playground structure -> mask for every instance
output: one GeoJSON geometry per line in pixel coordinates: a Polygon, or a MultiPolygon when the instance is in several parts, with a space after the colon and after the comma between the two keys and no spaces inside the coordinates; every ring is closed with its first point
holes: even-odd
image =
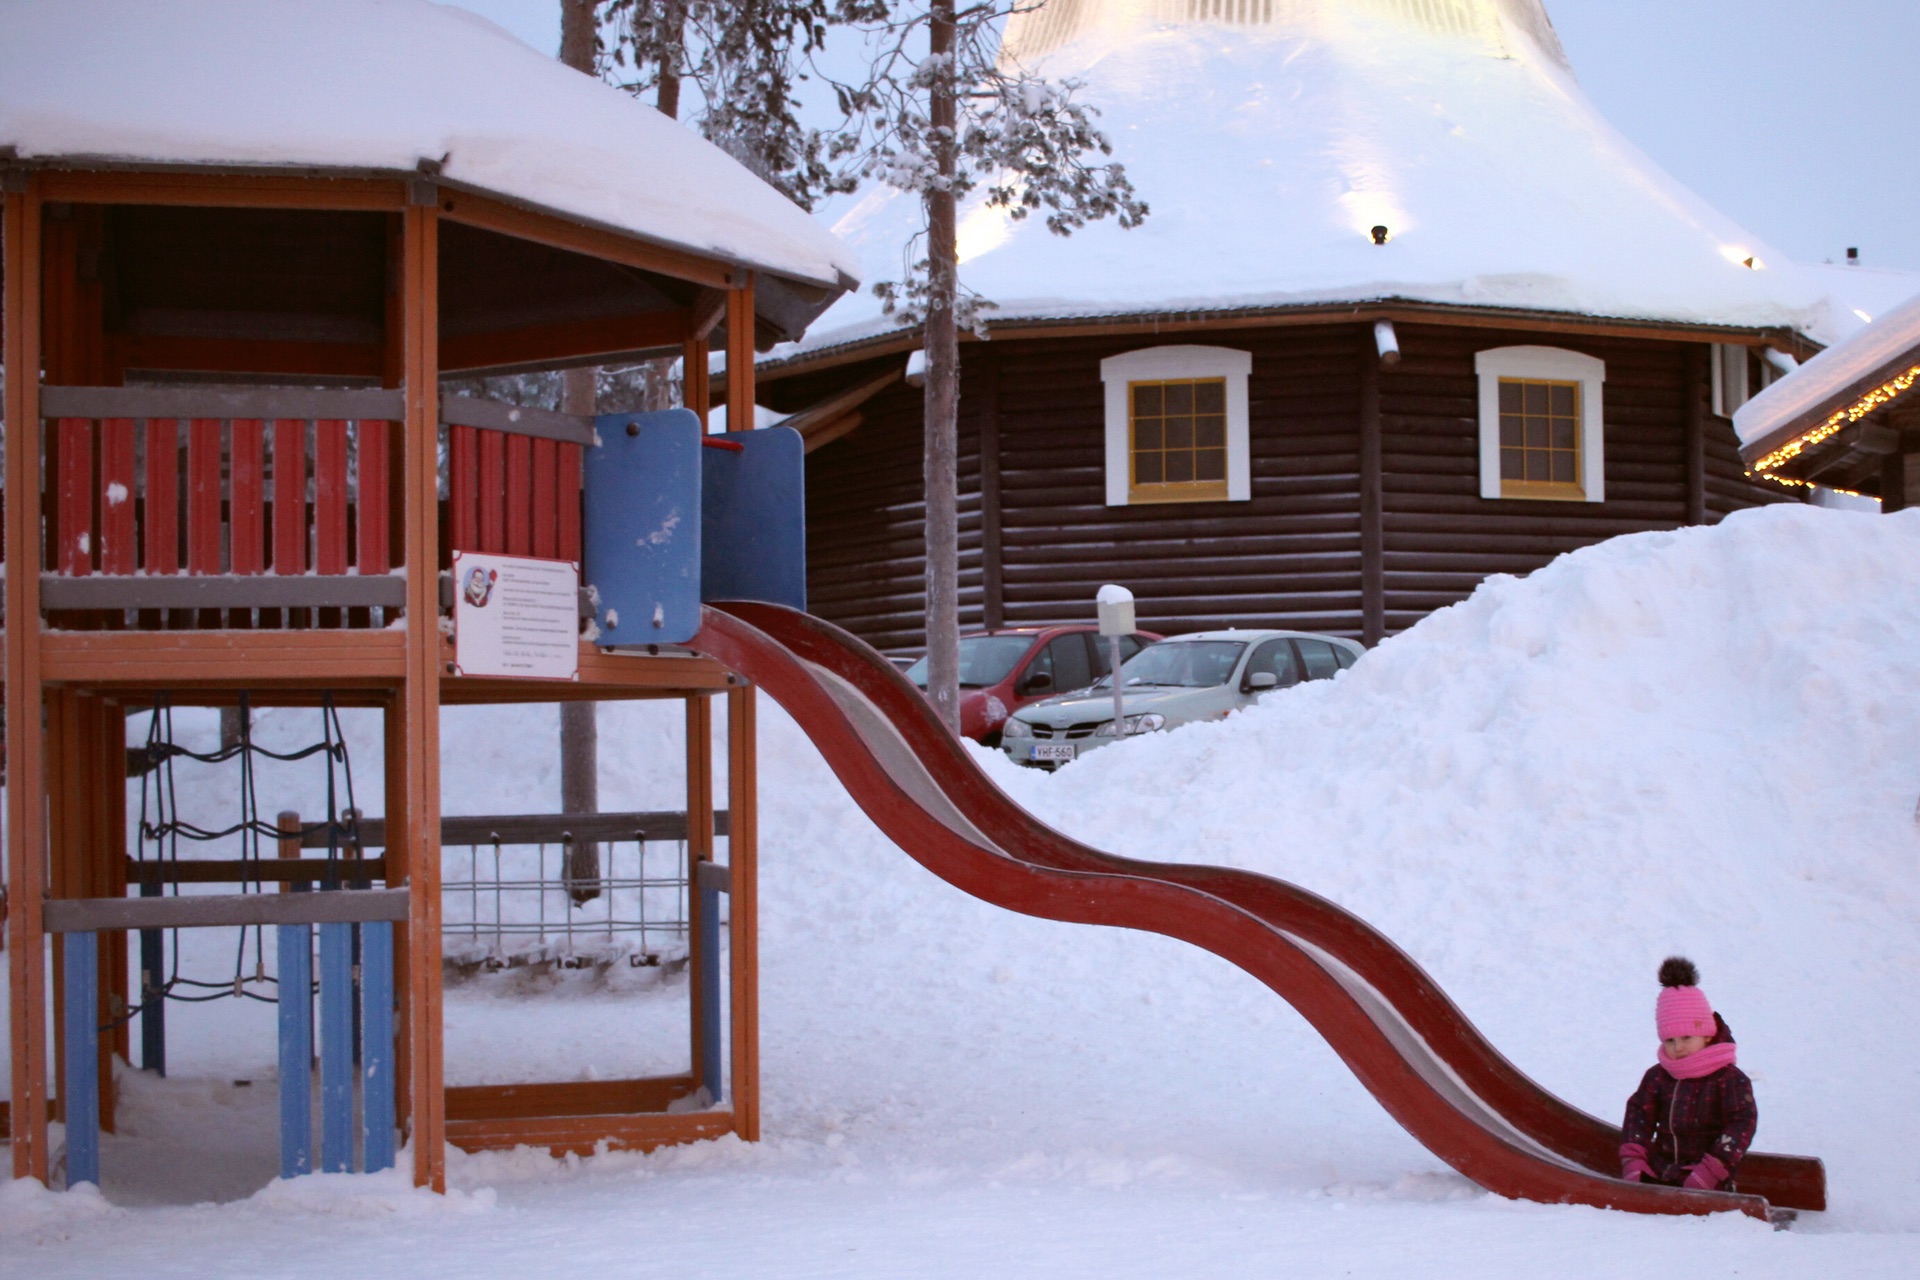
{"type": "MultiPolygon", "coordinates": [[[[1250,873],[1113,859],[1045,828],[997,792],[885,658],[804,612],[800,439],[784,430],[706,434],[708,335],[724,323],[724,399],[751,407],[755,347],[801,330],[851,282],[808,271],[805,253],[721,251],[650,225],[612,226],[460,179],[441,161],[406,170],[46,156],[0,138],[5,403],[5,660],[12,1158],[14,1176],[51,1179],[50,1114],[65,1120],[67,1184],[98,1178],[98,1132],[113,1130],[113,1060],[131,1058],[129,935],[187,928],[273,927],[279,960],[282,1170],[379,1168],[408,1140],[417,1184],[445,1189],[445,1147],[645,1148],[721,1135],[759,1138],[755,694],[764,687],[816,741],[853,797],[907,853],[962,890],[1030,915],[1159,931],[1238,963],[1300,1009],[1390,1112],[1455,1169],[1505,1196],[1676,1214],[1825,1207],[1819,1161],[1754,1153],[1735,1195],[1628,1184],[1613,1177],[1618,1131],[1545,1094],[1496,1053],[1412,961],[1358,919],[1305,891],[1250,873]],[[660,697],[684,702],[686,823],[691,1004],[686,1072],[644,1079],[447,1088],[442,1067],[442,892],[439,711],[444,704],[660,697]],[[275,823],[275,852],[227,870],[238,894],[177,893],[182,883],[219,879],[185,859],[130,862],[126,845],[126,715],[141,707],[239,704],[370,709],[383,716],[386,774],[364,792],[385,818],[275,823]],[[594,419],[440,395],[443,375],[572,364],[666,350],[685,359],[687,410],[594,419]],[[584,568],[585,600],[562,599],[564,677],[513,674],[479,661],[465,623],[508,561],[584,568]],[[725,700],[729,857],[716,861],[713,716],[725,700]],[[317,929],[321,1119],[317,1156],[309,1103],[309,965],[317,929]]],[[[128,6],[127,47],[140,48],[138,7],[128,6]]]]}

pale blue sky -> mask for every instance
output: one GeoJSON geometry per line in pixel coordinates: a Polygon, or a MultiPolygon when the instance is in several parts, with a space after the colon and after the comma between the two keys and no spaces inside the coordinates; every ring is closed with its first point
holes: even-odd
{"type": "MultiPolygon", "coordinates": [[[[1914,63],[1920,44],[1920,5],[1912,0],[1656,0],[1545,0],[1584,88],[1613,123],[1668,171],[1740,223],[1794,259],[1841,261],[1848,245],[1858,245],[1867,264],[1920,270],[1920,169],[1911,158],[1915,127],[1920,121],[1920,78],[1914,63]]],[[[558,48],[558,0],[459,0],[544,51],[558,48]]]]}

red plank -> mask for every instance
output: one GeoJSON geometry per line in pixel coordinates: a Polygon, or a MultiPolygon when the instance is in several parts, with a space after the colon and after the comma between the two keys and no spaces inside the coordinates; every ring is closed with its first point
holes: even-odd
{"type": "Polygon", "coordinates": [[[557,441],[543,438],[532,440],[532,555],[552,559],[557,553],[557,441]]]}
{"type": "Polygon", "coordinates": [[[231,572],[238,574],[257,574],[265,571],[264,424],[259,420],[235,419],[231,425],[231,457],[230,554],[231,572]]]}
{"type": "Polygon", "coordinates": [[[189,422],[187,541],[189,574],[217,574],[221,572],[221,475],[222,471],[221,422],[217,419],[193,419],[189,422]]]}
{"type": "Polygon", "coordinates": [[[306,424],[304,420],[283,419],[276,421],[274,431],[274,456],[273,568],[277,574],[301,574],[307,570],[307,505],[306,424]]]}
{"type": "Polygon", "coordinates": [[[136,452],[135,429],[131,419],[104,419],[101,424],[100,503],[100,565],[102,572],[110,574],[132,574],[136,569],[136,452]]]}
{"type": "Polygon", "coordinates": [[[507,553],[524,557],[532,554],[532,509],[531,438],[513,434],[507,440],[506,497],[507,527],[507,553]]]}
{"type": "Polygon", "coordinates": [[[147,472],[143,569],[150,574],[173,574],[179,571],[179,527],[178,422],[170,419],[155,419],[147,422],[147,472]]]}
{"type": "Polygon", "coordinates": [[[581,485],[582,449],[578,444],[562,444],[559,449],[557,476],[557,508],[558,530],[556,558],[577,562],[581,559],[582,529],[581,485]]]}
{"type": "Polygon", "coordinates": [[[480,551],[478,510],[479,490],[479,452],[476,428],[452,425],[449,432],[449,493],[451,550],[480,551]]]}
{"type": "Polygon", "coordinates": [[[480,449],[480,482],[477,496],[481,551],[496,553],[507,551],[506,508],[506,438],[502,432],[483,431],[478,434],[480,449]]]}
{"type": "Polygon", "coordinates": [[[345,574],[347,567],[347,425],[342,420],[320,420],[316,424],[315,471],[315,569],[322,575],[345,574]]]}
{"type": "Polygon", "coordinates": [[[358,491],[356,564],[361,575],[385,575],[390,567],[388,445],[392,433],[386,421],[362,421],[357,424],[359,486],[358,491]]]}
{"type": "Polygon", "coordinates": [[[62,574],[83,575],[90,573],[94,540],[92,506],[93,482],[93,420],[79,418],[59,419],[58,471],[55,521],[54,570],[62,574]]]}

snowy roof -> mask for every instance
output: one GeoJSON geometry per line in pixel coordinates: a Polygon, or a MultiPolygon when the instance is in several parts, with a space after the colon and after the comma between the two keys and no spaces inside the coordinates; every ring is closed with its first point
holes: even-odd
{"type": "Polygon", "coordinates": [[[69,0],[46,4],[7,0],[0,15],[0,156],[10,147],[21,160],[66,163],[182,164],[223,168],[261,166],[415,172],[422,161],[438,162],[445,180],[658,243],[830,288],[848,288],[859,274],[858,261],[820,224],[717,148],[629,95],[573,71],[473,14],[422,0],[69,0]]]}
{"type": "Polygon", "coordinates": [[[1876,388],[1920,365],[1920,297],[1915,297],[1883,315],[1847,339],[1819,353],[1788,376],[1772,384],[1736,411],[1732,422],[1745,454],[1752,458],[1787,444],[1832,416],[1843,413],[1876,388]]]}
{"type": "MultiPolygon", "coordinates": [[[[1788,327],[1829,342],[1852,329],[1854,302],[1833,288],[1863,281],[1800,268],[1673,180],[1604,120],[1577,85],[1539,0],[1252,0],[1224,5],[1172,0],[1057,0],[1010,24],[1003,56],[1056,79],[1077,79],[1151,216],[1133,232],[1106,221],[1059,239],[1036,218],[1013,223],[975,198],[961,213],[962,283],[997,305],[988,321],[1262,309],[1301,305],[1398,300],[1747,328],[1788,327]],[[1387,243],[1374,244],[1372,227],[1388,227],[1387,243]]],[[[829,207],[834,226],[862,254],[869,280],[900,279],[905,246],[920,224],[916,198],[876,186],[829,207]]],[[[803,350],[853,341],[891,328],[870,296],[846,297],[817,323],[803,350]]]]}

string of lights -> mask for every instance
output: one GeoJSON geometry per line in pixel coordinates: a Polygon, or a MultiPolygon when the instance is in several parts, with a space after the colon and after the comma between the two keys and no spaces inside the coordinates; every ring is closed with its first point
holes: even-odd
{"type": "Polygon", "coordinates": [[[1820,425],[1756,461],[1750,474],[1767,472],[1819,445],[1850,425],[1854,424],[1907,390],[1920,380],[1920,366],[1915,366],[1866,394],[1852,405],[1834,413],[1820,425]]]}

